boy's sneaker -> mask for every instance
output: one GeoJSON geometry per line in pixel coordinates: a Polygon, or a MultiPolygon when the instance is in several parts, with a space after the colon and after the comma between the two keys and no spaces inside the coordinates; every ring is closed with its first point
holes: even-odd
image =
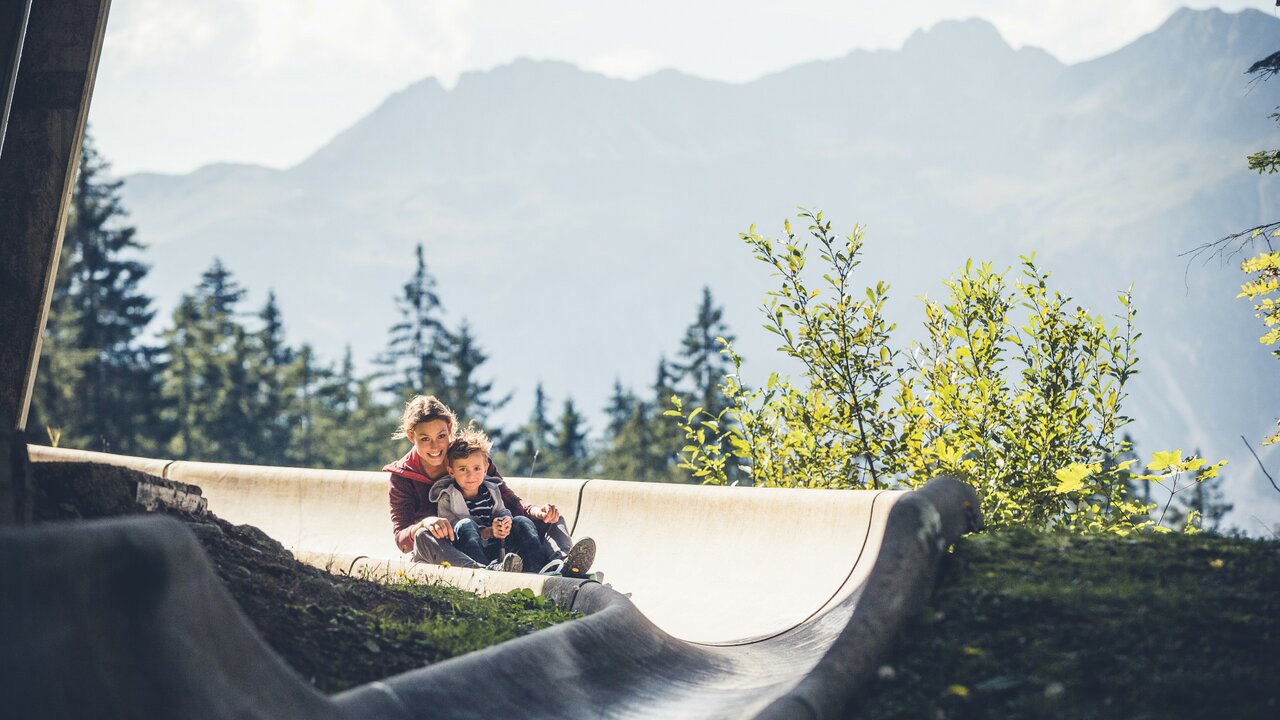
{"type": "Polygon", "coordinates": [[[583,538],[575,543],[563,561],[561,575],[565,577],[580,578],[586,577],[594,560],[596,552],[596,545],[594,540],[590,538],[583,538]]]}
{"type": "Polygon", "coordinates": [[[501,569],[505,572],[509,572],[518,573],[523,572],[523,563],[522,559],[518,554],[512,553],[507,553],[503,559],[501,569]]]}
{"type": "Polygon", "coordinates": [[[520,556],[514,553],[508,553],[500,560],[495,560],[487,566],[487,569],[498,571],[518,573],[523,572],[523,562],[520,556]]]}
{"type": "Polygon", "coordinates": [[[559,575],[563,569],[564,561],[560,559],[554,559],[550,561],[539,570],[539,574],[546,575],[559,575]]]}

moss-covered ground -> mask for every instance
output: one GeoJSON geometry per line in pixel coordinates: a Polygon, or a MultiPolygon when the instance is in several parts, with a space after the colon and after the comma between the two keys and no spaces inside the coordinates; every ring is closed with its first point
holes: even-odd
{"type": "Polygon", "coordinates": [[[212,517],[196,521],[187,517],[227,588],[265,639],[301,675],[324,692],[336,692],[500,643],[577,616],[526,590],[484,597],[457,588],[402,579],[395,581],[375,581],[322,570],[299,563],[279,545],[252,526],[234,526],[212,517]]]}
{"type": "MultiPolygon", "coordinates": [[[[170,510],[171,514],[186,522],[203,546],[214,569],[245,614],[269,644],[296,672],[324,692],[337,692],[522,636],[577,616],[526,590],[487,597],[445,586],[419,583],[404,579],[378,582],[323,570],[300,563],[278,543],[253,526],[231,524],[211,514],[196,516],[170,510]]],[[[40,522],[71,521],[143,512],[134,500],[137,482],[148,482],[148,476],[128,469],[82,463],[36,463],[32,467],[37,493],[35,512],[40,522]]]]}
{"type": "Polygon", "coordinates": [[[1172,533],[1134,538],[1074,536],[1012,531],[964,537],[945,559],[940,584],[927,611],[904,632],[893,657],[872,682],[857,716],[876,719],[1025,718],[1149,718],[1280,719],[1280,542],[1172,533]]]}

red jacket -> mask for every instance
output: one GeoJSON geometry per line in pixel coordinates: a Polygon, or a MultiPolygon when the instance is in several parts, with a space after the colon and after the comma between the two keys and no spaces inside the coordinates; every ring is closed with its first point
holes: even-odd
{"type": "MultiPolygon", "coordinates": [[[[413,537],[410,528],[426,517],[438,514],[437,504],[427,497],[432,484],[436,478],[427,477],[415,448],[411,448],[404,457],[385,466],[383,470],[391,473],[389,495],[390,511],[395,541],[401,552],[411,552],[413,548],[413,537]]],[[[486,475],[499,478],[499,488],[503,503],[511,511],[513,516],[527,516],[530,505],[522,500],[504,483],[491,460],[486,475]]]]}

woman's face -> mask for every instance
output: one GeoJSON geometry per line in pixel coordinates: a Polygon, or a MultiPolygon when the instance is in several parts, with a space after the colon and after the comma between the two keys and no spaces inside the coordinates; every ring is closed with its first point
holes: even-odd
{"type": "Polygon", "coordinates": [[[452,428],[447,421],[436,419],[415,425],[407,434],[415,449],[427,474],[433,477],[446,473],[446,452],[452,438],[452,428]]]}

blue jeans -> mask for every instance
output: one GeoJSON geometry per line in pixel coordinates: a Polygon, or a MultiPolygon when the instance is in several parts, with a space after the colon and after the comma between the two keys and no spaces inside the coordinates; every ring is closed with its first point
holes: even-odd
{"type": "Polygon", "coordinates": [[[534,522],[529,518],[522,516],[512,517],[512,526],[510,534],[502,541],[491,538],[487,540],[481,538],[481,528],[475,521],[468,519],[459,520],[454,527],[456,538],[453,545],[479,564],[484,565],[499,559],[504,546],[506,552],[513,552],[520,556],[526,572],[538,572],[550,559],[534,522]]]}

